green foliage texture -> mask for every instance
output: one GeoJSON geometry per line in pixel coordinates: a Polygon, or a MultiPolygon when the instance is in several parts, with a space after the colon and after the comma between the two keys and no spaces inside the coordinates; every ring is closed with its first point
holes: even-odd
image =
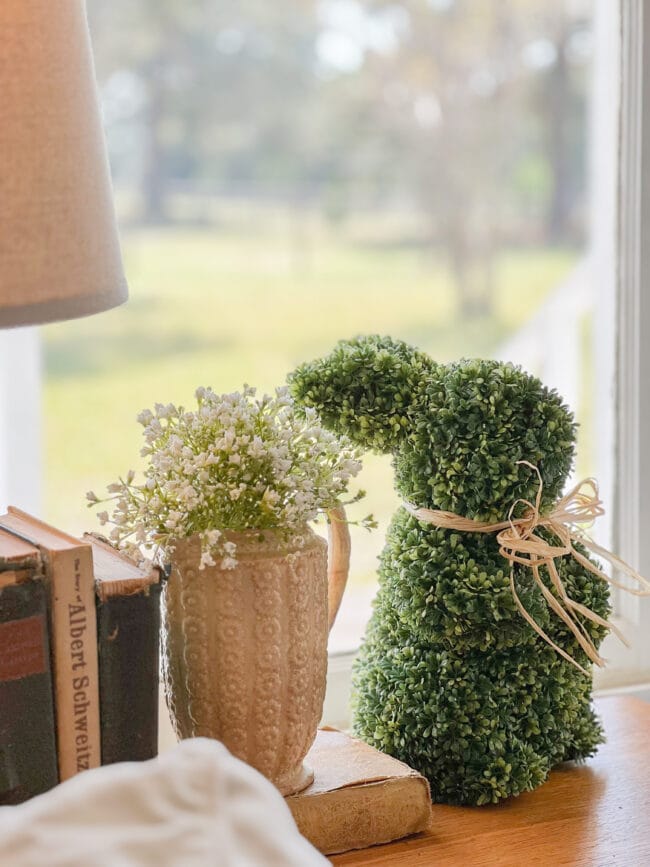
{"type": "MultiPolygon", "coordinates": [[[[517,610],[509,585],[509,564],[500,556],[495,535],[462,533],[425,525],[401,508],[394,516],[380,561],[379,586],[372,616],[355,669],[355,730],[365,741],[415,767],[429,779],[435,802],[484,805],[537,787],[556,763],[589,757],[604,738],[591,706],[592,682],[539,638],[517,610]]],[[[515,366],[487,360],[466,360],[442,366],[403,342],[373,335],[339,343],[329,356],[300,366],[289,378],[295,398],[319,412],[323,424],[371,450],[392,453],[397,489],[404,499],[418,506],[449,510],[471,518],[492,521],[503,520],[516,500],[534,501],[539,486],[536,474],[516,461],[525,460],[539,467],[543,481],[542,512],[560,496],[574,458],[575,422],[558,394],[515,366]]],[[[522,604],[554,641],[587,669],[590,663],[565,624],[549,611],[527,568],[515,566],[515,580],[522,604]]],[[[559,573],[569,595],[605,618],[610,612],[608,586],[570,557],[557,561],[559,573]]],[[[582,625],[598,646],[605,634],[603,629],[585,620],[582,625]]]]}

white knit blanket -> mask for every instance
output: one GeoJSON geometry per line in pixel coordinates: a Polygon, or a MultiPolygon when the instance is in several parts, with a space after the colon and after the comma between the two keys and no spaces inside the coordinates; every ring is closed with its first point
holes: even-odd
{"type": "Polygon", "coordinates": [[[299,834],[288,808],[278,791],[262,775],[232,756],[219,742],[199,738],[181,742],[176,748],[148,762],[117,764],[82,773],[46,793],[19,806],[0,808],[0,865],[11,867],[174,867],[321,867],[330,863],[299,834]]]}

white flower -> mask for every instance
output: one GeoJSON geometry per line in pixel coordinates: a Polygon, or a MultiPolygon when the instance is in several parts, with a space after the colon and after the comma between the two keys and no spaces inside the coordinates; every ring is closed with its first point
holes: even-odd
{"type": "Polygon", "coordinates": [[[221,537],[222,534],[220,530],[216,529],[211,529],[204,531],[201,535],[202,539],[210,546],[214,546],[218,541],[221,537]]]}
{"type": "Polygon", "coordinates": [[[263,502],[272,507],[278,503],[280,499],[280,495],[276,491],[271,489],[267,487],[265,490],[262,498],[263,502]]]}
{"type": "Polygon", "coordinates": [[[202,570],[207,566],[215,566],[216,564],[214,558],[209,550],[202,550],[199,566],[199,569],[202,570]]]}
{"type": "Polygon", "coordinates": [[[165,527],[171,530],[176,530],[183,516],[182,512],[175,510],[171,510],[168,514],[167,520],[165,522],[165,527]]]}
{"type": "Polygon", "coordinates": [[[174,456],[178,456],[182,455],[183,451],[183,440],[179,435],[175,434],[170,437],[167,448],[169,453],[174,456]]]}
{"type": "MultiPolygon", "coordinates": [[[[255,389],[245,386],[242,392],[219,395],[205,387],[196,388],[196,410],[186,411],[171,404],[159,403],[138,415],[145,441],[141,454],[145,459],[144,483],[135,485],[133,471],[108,487],[115,505],[111,514],[101,512],[101,517],[113,525],[111,537],[124,546],[135,540],[142,546],[169,554],[178,538],[198,533],[201,545],[200,568],[217,564],[224,570],[236,567],[236,545],[222,536],[221,530],[274,529],[299,545],[305,537],[300,528],[335,505],[348,490],[348,482],[361,469],[357,451],[347,441],[319,428],[313,409],[296,415],[288,388],[279,388],[273,396],[256,397],[255,389]]],[[[93,504],[100,502],[92,491],[86,497],[93,504]]]]}
{"type": "Polygon", "coordinates": [[[174,464],[173,458],[164,454],[152,455],[152,463],[160,472],[165,473],[169,472],[172,468],[174,464]]]}
{"type": "Polygon", "coordinates": [[[145,427],[144,433],[146,438],[149,443],[153,442],[162,434],[163,430],[159,420],[155,418],[145,427]]]}
{"type": "Polygon", "coordinates": [[[255,435],[251,441],[248,446],[248,454],[254,458],[263,456],[265,452],[265,447],[263,441],[259,435],[255,435]]]}
{"type": "Polygon", "coordinates": [[[160,419],[167,419],[177,413],[176,407],[172,403],[164,405],[160,403],[156,403],[154,408],[156,416],[160,419]]]}
{"type": "Polygon", "coordinates": [[[154,417],[150,409],[144,409],[137,415],[137,420],[141,425],[146,426],[150,424],[154,417]]]}

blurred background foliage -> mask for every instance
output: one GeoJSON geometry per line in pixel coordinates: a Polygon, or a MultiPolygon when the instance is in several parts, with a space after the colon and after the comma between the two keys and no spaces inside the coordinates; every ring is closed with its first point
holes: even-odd
{"type": "MultiPolygon", "coordinates": [[[[417,344],[439,359],[495,354],[569,274],[584,250],[589,225],[588,166],[592,9],[589,0],[224,0],[87,0],[131,297],[126,307],[82,321],[45,328],[46,516],[74,533],[95,525],[82,496],[139,463],[138,410],[157,401],[189,404],[197,384],[228,392],[248,382],[268,391],[297,363],[327,350],[337,339],[361,332],[389,333],[417,344]]],[[[388,460],[372,457],[363,472],[368,501],[384,528],[395,503],[388,460]]],[[[369,588],[382,531],[355,536],[355,580],[369,588]]]]}
{"type": "Polygon", "coordinates": [[[229,204],[281,206],[295,222],[293,242],[303,249],[305,212],[322,217],[332,230],[354,232],[355,217],[387,210],[412,217],[389,240],[439,252],[449,264],[464,315],[490,312],[495,254],[505,245],[580,244],[585,234],[586,137],[590,50],[590,4],[585,0],[406,0],[273,0],[113,0],[111,4],[90,0],[89,7],[116,184],[136,195],[130,218],[156,224],[179,220],[229,222],[229,204]]]}

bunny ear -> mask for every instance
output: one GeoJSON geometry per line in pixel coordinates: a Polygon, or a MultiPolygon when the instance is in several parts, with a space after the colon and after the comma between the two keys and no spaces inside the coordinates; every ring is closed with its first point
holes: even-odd
{"type": "Polygon", "coordinates": [[[338,344],[329,356],[301,365],[289,377],[290,388],[296,400],[306,406],[315,408],[325,426],[338,433],[346,435],[359,445],[380,452],[390,452],[395,449],[404,435],[409,431],[423,381],[430,379],[438,367],[428,356],[405,343],[391,338],[374,335],[358,337],[338,344]]]}

